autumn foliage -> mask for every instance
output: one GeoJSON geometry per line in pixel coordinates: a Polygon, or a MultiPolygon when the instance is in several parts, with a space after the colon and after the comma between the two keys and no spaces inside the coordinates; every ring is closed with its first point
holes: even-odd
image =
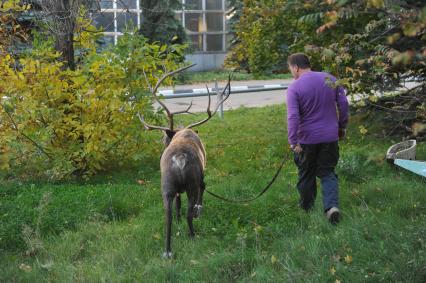
{"type": "MultiPolygon", "coordinates": [[[[148,42],[143,36],[127,34],[121,36],[117,45],[99,53],[93,48],[97,34],[93,27],[86,26],[84,30],[75,31],[75,39],[79,53],[79,64],[75,70],[67,69],[59,59],[60,54],[53,49],[53,41],[44,35],[35,36],[31,50],[16,56],[8,53],[10,46],[2,45],[5,55],[0,57],[0,172],[9,176],[45,176],[52,179],[58,179],[74,176],[88,176],[103,169],[110,164],[140,159],[145,153],[147,143],[139,122],[135,116],[138,111],[148,117],[160,119],[154,113],[148,90],[148,83],[153,84],[163,73],[176,68],[184,47],[177,45],[166,46],[148,42]]],[[[1,10],[11,17],[21,9],[17,3],[1,10]]],[[[81,18],[80,23],[84,24],[85,20],[81,18]]]]}
{"type": "Polygon", "coordinates": [[[325,70],[340,78],[338,83],[345,86],[349,95],[353,95],[359,101],[373,110],[380,109],[385,110],[390,132],[406,132],[407,136],[418,137],[419,128],[426,129],[426,8],[425,1],[367,0],[310,0],[306,1],[284,0],[244,0],[240,13],[240,21],[235,24],[236,37],[235,44],[227,58],[228,66],[246,70],[258,74],[273,72],[285,72],[287,67],[286,59],[290,53],[305,52],[310,56],[313,69],[318,71],[325,70]]]}

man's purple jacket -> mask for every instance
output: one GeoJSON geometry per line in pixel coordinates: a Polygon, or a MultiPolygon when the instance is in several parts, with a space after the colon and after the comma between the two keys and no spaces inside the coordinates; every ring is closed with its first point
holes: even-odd
{"type": "Polygon", "coordinates": [[[328,73],[311,71],[303,74],[288,87],[287,94],[287,111],[288,133],[288,140],[290,145],[305,144],[314,144],[338,141],[338,128],[345,129],[348,122],[348,101],[346,97],[344,87],[333,88],[331,85],[337,79],[328,73]]]}

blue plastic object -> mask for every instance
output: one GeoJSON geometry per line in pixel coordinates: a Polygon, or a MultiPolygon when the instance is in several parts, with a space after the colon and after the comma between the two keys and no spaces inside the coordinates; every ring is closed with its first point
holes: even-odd
{"type": "Polygon", "coordinates": [[[426,162],[409,160],[401,159],[395,159],[394,162],[394,164],[399,166],[416,174],[426,177],[426,162]]]}

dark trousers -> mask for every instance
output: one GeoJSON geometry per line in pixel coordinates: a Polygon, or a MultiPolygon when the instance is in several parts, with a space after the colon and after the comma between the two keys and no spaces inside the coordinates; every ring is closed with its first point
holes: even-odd
{"type": "Polygon", "coordinates": [[[298,168],[298,173],[299,177],[297,186],[300,196],[300,205],[304,210],[309,210],[313,207],[317,194],[316,177],[320,178],[322,191],[324,211],[326,211],[332,207],[338,207],[338,180],[334,170],[339,158],[339,151],[338,142],[314,144],[302,144],[301,146],[303,150],[300,154],[295,153],[294,160],[298,168]]]}

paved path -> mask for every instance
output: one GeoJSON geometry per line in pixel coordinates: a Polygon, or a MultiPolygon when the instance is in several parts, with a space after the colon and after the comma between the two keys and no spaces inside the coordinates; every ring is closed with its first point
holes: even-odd
{"type": "MultiPolygon", "coordinates": [[[[243,93],[237,93],[231,94],[227,101],[224,104],[224,110],[230,110],[238,108],[242,106],[247,107],[260,107],[278,104],[284,104],[287,91],[285,90],[275,90],[273,91],[266,91],[243,93]]],[[[208,96],[203,97],[183,98],[176,98],[166,99],[165,102],[171,111],[178,111],[185,110],[192,101],[193,105],[190,111],[193,112],[205,112],[208,102],[208,96]]],[[[231,84],[231,92],[233,87],[238,86],[272,85],[273,84],[290,84],[293,80],[252,80],[250,81],[233,81],[231,84]]],[[[175,91],[202,88],[206,88],[205,84],[195,84],[193,85],[181,85],[173,87],[175,91]]],[[[419,83],[410,82],[405,84],[406,89],[414,87],[419,83]]],[[[363,98],[356,95],[352,97],[347,98],[355,101],[363,98]]],[[[226,81],[222,81],[218,83],[219,88],[222,88],[226,85],[226,81]]],[[[212,108],[214,107],[217,97],[212,95],[212,108]]],[[[213,88],[215,83],[208,83],[209,88],[213,88]]],[[[170,89],[170,87],[166,88],[161,89],[170,89]]]]}
{"type": "MultiPolygon", "coordinates": [[[[239,93],[231,94],[227,101],[224,104],[224,110],[229,110],[238,108],[242,106],[247,107],[260,107],[270,105],[285,103],[285,98],[286,90],[277,90],[275,91],[266,91],[246,93],[239,93]]],[[[208,102],[208,97],[194,97],[192,98],[178,98],[166,99],[165,103],[171,111],[176,111],[185,110],[192,101],[193,105],[190,112],[205,112],[208,102]]],[[[257,80],[255,81],[236,81],[231,83],[231,88],[237,86],[248,86],[270,84],[277,84],[284,83],[289,84],[292,80],[257,80]]],[[[181,85],[174,88],[176,90],[182,90],[194,88],[200,88],[205,87],[205,85],[197,84],[195,85],[181,85]]],[[[217,97],[212,95],[212,108],[214,107],[217,97]]],[[[225,87],[226,81],[222,82],[219,82],[219,88],[225,87]]],[[[214,83],[210,83],[208,87],[214,87],[214,83]]]]}

